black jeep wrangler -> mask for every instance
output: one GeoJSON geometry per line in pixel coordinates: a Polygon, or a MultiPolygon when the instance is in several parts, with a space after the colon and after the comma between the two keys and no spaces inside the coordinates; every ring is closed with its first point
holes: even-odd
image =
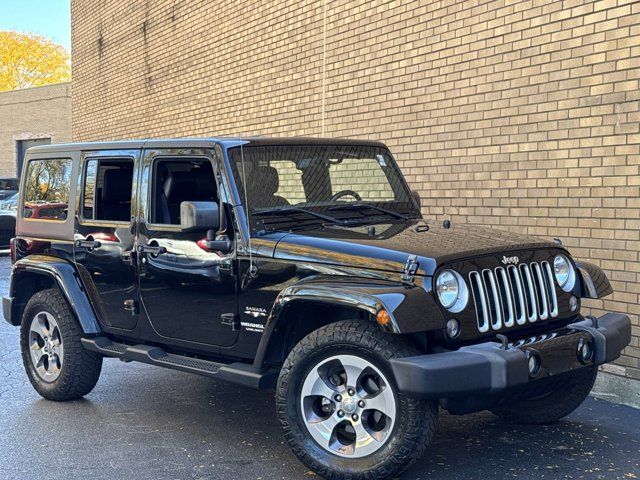
{"type": "Polygon", "coordinates": [[[221,138],[76,144],[34,147],[28,151],[22,176],[10,293],[2,302],[5,318],[21,328],[20,341],[27,375],[36,390],[46,399],[64,402],[88,394],[97,383],[104,356],[147,363],[264,389],[275,388],[277,410],[289,447],[308,467],[326,478],[377,478],[393,476],[419,458],[432,440],[439,406],[457,415],[487,409],[508,420],[542,424],[560,419],[578,407],[592,389],[598,365],[615,360],[630,341],[630,318],[611,312],[597,318],[580,315],[582,298],[600,298],[612,292],[607,278],[596,265],[575,261],[560,243],[468,225],[423,220],[417,197],[410,191],[389,150],[382,143],[350,140],[221,138]]]}

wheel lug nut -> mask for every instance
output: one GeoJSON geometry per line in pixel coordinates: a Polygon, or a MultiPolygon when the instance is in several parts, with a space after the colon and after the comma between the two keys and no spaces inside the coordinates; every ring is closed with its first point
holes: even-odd
{"type": "Polygon", "coordinates": [[[360,408],[364,408],[365,406],[365,404],[364,400],[360,400],[358,403],[358,405],[360,408]]]}
{"type": "Polygon", "coordinates": [[[351,388],[352,389],[348,389],[348,394],[351,396],[355,395],[355,390],[351,388]]]}
{"type": "Polygon", "coordinates": [[[358,421],[358,416],[357,414],[353,414],[352,416],[352,420],[354,421],[358,421]]]}
{"type": "Polygon", "coordinates": [[[341,402],[342,400],[342,398],[340,394],[336,394],[338,395],[334,395],[336,396],[334,397],[337,402],[341,402]]]}
{"type": "Polygon", "coordinates": [[[338,410],[337,414],[340,418],[344,417],[345,414],[344,413],[342,410],[338,410]]]}

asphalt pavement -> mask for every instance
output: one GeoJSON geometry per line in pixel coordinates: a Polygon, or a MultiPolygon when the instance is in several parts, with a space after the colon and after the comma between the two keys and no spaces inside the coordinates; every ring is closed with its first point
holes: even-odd
{"type": "MultiPolygon", "coordinates": [[[[0,479],[49,479],[305,479],[315,477],[290,452],[284,443],[275,413],[273,393],[260,392],[197,376],[134,363],[125,364],[115,359],[105,359],[101,378],[96,388],[84,400],[66,403],[55,403],[41,399],[31,387],[23,370],[18,341],[18,329],[0,321],[0,479]]],[[[442,412],[433,444],[421,461],[403,474],[402,479],[561,479],[640,479],[640,411],[589,398],[576,412],[557,424],[540,427],[509,424],[487,412],[458,418],[442,412]]],[[[8,287],[10,261],[4,256],[0,261],[0,292],[4,295],[8,287]]]]}

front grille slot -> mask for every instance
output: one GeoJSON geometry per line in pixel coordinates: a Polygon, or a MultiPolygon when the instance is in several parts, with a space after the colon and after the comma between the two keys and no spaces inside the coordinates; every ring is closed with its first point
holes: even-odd
{"type": "Polygon", "coordinates": [[[508,267],[509,277],[514,298],[514,303],[516,315],[516,321],[517,325],[524,325],[526,322],[526,305],[522,280],[517,267],[512,265],[508,267]]]}
{"type": "Polygon", "coordinates": [[[558,304],[553,273],[551,267],[547,261],[539,263],[522,264],[518,267],[514,265],[471,272],[469,278],[476,311],[478,329],[481,333],[506,328],[556,317],[558,313],[558,304]]]}
{"type": "Polygon", "coordinates": [[[470,280],[472,293],[474,298],[474,302],[476,307],[476,312],[478,327],[479,331],[483,333],[489,331],[489,313],[488,311],[486,294],[483,282],[481,276],[478,272],[471,272],[469,276],[470,280]]]}

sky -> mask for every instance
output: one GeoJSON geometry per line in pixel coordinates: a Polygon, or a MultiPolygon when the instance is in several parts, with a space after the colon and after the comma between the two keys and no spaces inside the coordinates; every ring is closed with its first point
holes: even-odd
{"type": "Polygon", "coordinates": [[[9,30],[27,33],[34,33],[46,37],[63,46],[70,52],[71,42],[70,0],[0,0],[0,30],[9,30]]]}

